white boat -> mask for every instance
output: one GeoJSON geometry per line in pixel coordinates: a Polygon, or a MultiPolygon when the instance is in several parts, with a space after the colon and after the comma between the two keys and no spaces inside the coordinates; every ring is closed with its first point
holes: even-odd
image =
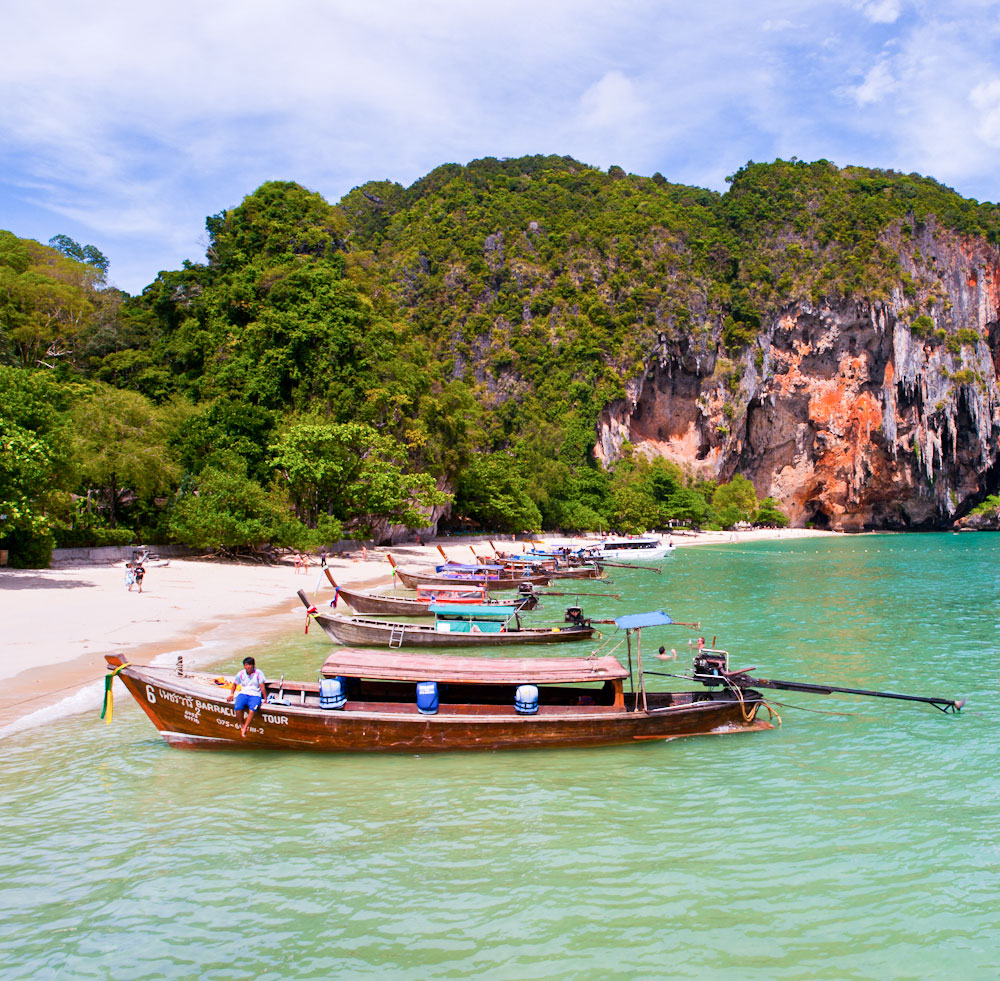
{"type": "Polygon", "coordinates": [[[676,549],[672,543],[663,541],[658,535],[638,535],[625,537],[607,538],[598,543],[590,545],[580,551],[580,555],[590,558],[622,560],[658,560],[673,554],[676,549]]]}

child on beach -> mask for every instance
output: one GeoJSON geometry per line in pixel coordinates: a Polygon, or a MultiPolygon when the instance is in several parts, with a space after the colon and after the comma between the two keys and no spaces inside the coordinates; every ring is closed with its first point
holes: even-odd
{"type": "Polygon", "coordinates": [[[131,563],[126,563],[125,579],[125,583],[129,591],[131,592],[136,579],[135,572],[131,563]]]}
{"type": "Polygon", "coordinates": [[[145,573],[143,565],[139,564],[134,571],[134,580],[138,587],[138,591],[140,594],[144,591],[142,586],[145,573]]]}

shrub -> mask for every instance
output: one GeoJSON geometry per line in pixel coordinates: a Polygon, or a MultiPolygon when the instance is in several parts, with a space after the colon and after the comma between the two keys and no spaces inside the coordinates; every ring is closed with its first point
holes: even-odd
{"type": "Polygon", "coordinates": [[[46,568],[50,565],[54,543],[53,535],[47,529],[33,534],[21,529],[11,531],[4,537],[2,545],[8,552],[8,564],[11,568],[30,569],[46,568]]]}

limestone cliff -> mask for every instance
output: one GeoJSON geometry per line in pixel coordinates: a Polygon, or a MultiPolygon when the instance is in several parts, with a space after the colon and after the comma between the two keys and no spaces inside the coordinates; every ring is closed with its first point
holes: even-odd
{"type": "Polygon", "coordinates": [[[669,341],[664,334],[646,361],[646,373],[628,383],[628,397],[607,407],[600,420],[597,451],[602,460],[615,460],[626,440],[641,454],[669,457],[693,471],[725,481],[738,471],[752,479],[759,496],[777,497],[796,526],[811,523],[838,529],[943,527],[996,490],[1000,474],[1000,250],[979,238],[962,237],[928,222],[904,248],[896,227],[884,239],[899,250],[900,284],[885,301],[843,299],[814,305],[802,302],[785,307],[765,323],[758,342],[736,354],[723,351],[717,324],[696,340],[669,341]]]}

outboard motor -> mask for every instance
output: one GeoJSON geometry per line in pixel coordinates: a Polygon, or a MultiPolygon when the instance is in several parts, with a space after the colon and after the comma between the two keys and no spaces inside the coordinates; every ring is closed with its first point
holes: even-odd
{"type": "Polygon", "coordinates": [[[694,679],[707,686],[716,686],[723,683],[724,675],[728,673],[728,653],[723,651],[707,650],[701,650],[693,660],[693,673],[694,679]]]}
{"type": "Polygon", "coordinates": [[[538,597],[535,593],[533,584],[528,582],[518,584],[518,590],[517,605],[520,610],[532,610],[536,608],[538,604],[538,597]]]}
{"type": "Polygon", "coordinates": [[[565,622],[572,624],[573,626],[582,628],[590,626],[590,621],[584,618],[581,608],[575,606],[566,608],[565,618],[565,622]]]}

